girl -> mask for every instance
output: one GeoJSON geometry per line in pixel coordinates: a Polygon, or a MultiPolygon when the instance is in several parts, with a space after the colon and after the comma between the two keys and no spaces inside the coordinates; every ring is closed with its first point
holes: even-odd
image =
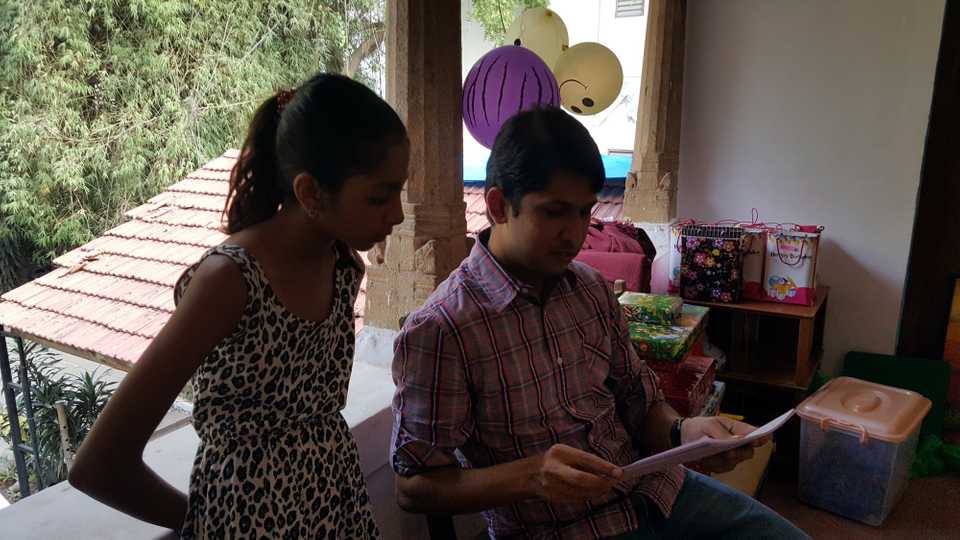
{"type": "Polygon", "coordinates": [[[232,176],[225,212],[229,237],[184,273],[175,289],[176,311],[127,376],[78,453],[69,480],[72,485],[104,503],[140,519],[180,531],[183,538],[321,538],[328,534],[346,538],[378,537],[353,439],[340,410],[344,407],[354,351],[354,304],[365,267],[355,250],[366,250],[384,239],[403,218],[400,197],[407,175],[409,147],[403,122],[385,102],[364,86],[340,75],[318,74],[294,91],[279,92],[257,109],[232,176]],[[141,461],[145,444],[180,390],[193,375],[194,423],[200,442],[192,472],[189,497],[167,484],[141,461]]]}

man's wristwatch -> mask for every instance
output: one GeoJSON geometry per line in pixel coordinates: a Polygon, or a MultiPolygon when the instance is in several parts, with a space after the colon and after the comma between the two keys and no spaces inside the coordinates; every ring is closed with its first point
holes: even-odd
{"type": "Polygon", "coordinates": [[[680,446],[682,442],[681,435],[681,428],[682,424],[686,418],[681,417],[674,421],[671,427],[670,434],[670,439],[672,447],[676,447],[680,446]]]}

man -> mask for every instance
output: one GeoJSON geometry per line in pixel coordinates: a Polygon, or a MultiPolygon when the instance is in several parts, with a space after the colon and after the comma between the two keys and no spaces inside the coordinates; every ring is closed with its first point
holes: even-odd
{"type": "MultiPolygon", "coordinates": [[[[702,475],[678,467],[632,480],[625,480],[621,467],[639,458],[700,437],[728,438],[750,432],[751,426],[724,418],[682,418],[664,401],[652,372],[632,349],[618,303],[600,274],[573,260],[585,239],[592,209],[606,176],[597,147],[581,124],[558,108],[519,113],[498,134],[488,163],[485,196],[492,227],[480,235],[470,255],[416,312],[409,316],[396,341],[393,373],[396,385],[392,464],[398,475],[398,497],[401,507],[414,512],[451,514],[484,511],[492,538],[642,538],[655,537],[806,538],[800,531],[762,505],[702,475]]],[[[710,470],[729,470],[752,455],[752,448],[740,448],[702,463],[710,470]]]]}

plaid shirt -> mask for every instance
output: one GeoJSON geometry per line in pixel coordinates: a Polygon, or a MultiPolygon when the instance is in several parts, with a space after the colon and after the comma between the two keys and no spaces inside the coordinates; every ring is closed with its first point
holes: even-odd
{"type": "MultiPolygon", "coordinates": [[[[459,464],[477,469],[542,454],[557,442],[591,452],[613,463],[624,466],[643,455],[635,443],[651,404],[663,399],[652,371],[639,359],[631,346],[619,305],[602,276],[574,261],[543,304],[530,296],[527,288],[507,274],[484,246],[488,233],[483,233],[467,259],[406,322],[396,341],[393,375],[397,387],[393,407],[395,415],[391,461],[396,473],[406,477],[434,468],[459,464]]],[[[640,524],[629,494],[642,493],[668,517],[683,480],[683,470],[678,467],[628,483],[622,481],[608,498],[581,504],[551,504],[539,499],[525,500],[483,513],[493,538],[605,538],[634,530],[640,524]]]]}

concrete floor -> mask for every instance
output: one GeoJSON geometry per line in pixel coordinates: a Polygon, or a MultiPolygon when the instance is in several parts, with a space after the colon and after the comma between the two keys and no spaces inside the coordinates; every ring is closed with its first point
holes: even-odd
{"type": "Polygon", "coordinates": [[[916,479],[910,481],[902,499],[892,512],[882,527],[876,528],[840,517],[803,504],[797,498],[795,481],[769,479],[760,494],[760,500],[794,523],[816,539],[872,540],[877,539],[916,539],[931,540],[960,538],[960,475],[949,475],[940,477],[916,479]]]}

